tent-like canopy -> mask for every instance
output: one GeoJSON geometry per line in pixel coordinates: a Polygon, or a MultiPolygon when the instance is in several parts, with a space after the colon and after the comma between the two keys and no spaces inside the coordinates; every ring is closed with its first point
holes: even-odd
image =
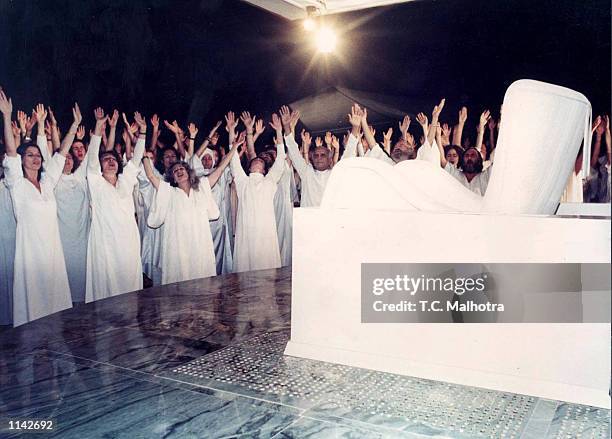
{"type": "Polygon", "coordinates": [[[331,87],[317,94],[300,99],[290,104],[291,109],[300,111],[301,115],[300,120],[311,133],[316,134],[322,133],[328,130],[337,133],[350,128],[347,116],[350,112],[352,104],[356,103],[363,107],[367,108],[369,123],[374,126],[395,125],[407,114],[415,121],[415,112],[424,111],[429,112],[431,104],[425,104],[421,99],[417,99],[376,94],[339,87],[331,87]]]}
{"type": "Polygon", "coordinates": [[[331,14],[359,10],[374,7],[406,2],[411,0],[244,0],[247,2],[281,16],[290,20],[304,19],[306,16],[306,7],[311,6],[315,7],[323,14],[331,14]]]}

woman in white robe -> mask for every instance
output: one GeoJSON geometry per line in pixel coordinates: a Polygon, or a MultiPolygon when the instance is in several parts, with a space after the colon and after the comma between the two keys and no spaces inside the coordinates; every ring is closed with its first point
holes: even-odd
{"type": "Polygon", "coordinates": [[[5,182],[11,193],[16,221],[16,239],[13,290],[13,324],[17,326],[59,311],[70,308],[72,304],[60,237],[54,189],[61,175],[67,150],[62,149],[46,166],[46,171],[42,173],[42,158],[41,149],[47,148],[46,139],[44,135],[44,123],[47,113],[42,105],[37,105],[36,114],[39,135],[37,139],[45,139],[39,145],[23,144],[17,151],[11,129],[12,104],[0,90],[0,110],[3,114],[6,149],[6,156],[3,162],[5,173],[5,182]]]}
{"type": "MultiPolygon", "coordinates": [[[[73,303],[81,303],[85,301],[87,258],[87,249],[90,221],[89,197],[86,179],[87,151],[79,163],[72,153],[66,154],[66,159],[62,174],[54,190],[57,203],[58,222],[72,299],[73,303]]],[[[77,130],[82,119],[79,107],[75,104],[73,111],[73,122],[62,143],[63,147],[67,145],[72,146],[77,130]]],[[[42,149],[45,163],[51,159],[49,149],[42,149]]]]}
{"type": "Polygon", "coordinates": [[[153,171],[152,160],[154,154],[148,153],[144,162],[145,172],[156,192],[147,221],[149,226],[155,228],[164,225],[161,240],[161,261],[162,284],[212,276],[216,275],[216,268],[214,248],[209,221],[217,219],[220,213],[211,190],[227,166],[236,148],[234,148],[217,169],[207,177],[199,178],[186,162],[176,162],[168,169],[165,180],[158,178],[153,171]]]}
{"type": "Polygon", "coordinates": [[[134,216],[135,212],[133,192],[138,182],[137,178],[140,162],[143,156],[145,147],[146,123],[139,113],[135,113],[135,118],[140,130],[133,157],[126,164],[121,173],[121,159],[113,149],[99,154],[102,127],[106,118],[100,108],[96,112],[96,128],[91,139],[88,153],[87,176],[92,212],[91,226],[88,244],[87,259],[86,303],[97,300],[141,289],[143,285],[139,230],[134,216]]]}
{"type": "MultiPolygon", "coordinates": [[[[265,161],[258,157],[251,160],[249,168],[249,176],[244,172],[237,155],[233,156],[230,164],[236,187],[238,198],[238,205],[234,254],[234,271],[238,272],[261,269],[278,268],[281,264],[273,200],[284,169],[286,155],[283,144],[279,143],[277,147],[277,158],[272,166],[266,174],[265,161]]],[[[277,132],[277,138],[282,140],[282,127],[278,117],[275,113],[271,124],[277,132]]],[[[235,128],[232,112],[227,118],[231,141],[235,135],[235,128]]]]}

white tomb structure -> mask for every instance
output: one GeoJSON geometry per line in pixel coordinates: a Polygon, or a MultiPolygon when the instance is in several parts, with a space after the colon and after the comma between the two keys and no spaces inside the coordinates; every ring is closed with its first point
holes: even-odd
{"type": "MultiPolygon", "coordinates": [[[[284,354],[424,378],[610,408],[610,290],[583,292],[579,297],[584,321],[598,321],[603,323],[452,323],[452,318],[435,323],[362,323],[361,294],[361,263],[610,263],[610,226],[609,205],[602,209],[608,216],[600,216],[591,207],[580,217],[581,206],[563,206],[564,215],[554,215],[583,139],[585,159],[590,153],[591,106],[586,97],[572,90],[535,81],[521,79],[510,86],[503,102],[503,119],[490,182],[485,197],[477,197],[440,168],[424,162],[408,161],[392,166],[374,159],[358,158],[340,161],[332,173],[320,208],[302,208],[294,210],[291,337],[284,354]]],[[[583,268],[582,283],[590,288],[588,268],[583,268]]]]}

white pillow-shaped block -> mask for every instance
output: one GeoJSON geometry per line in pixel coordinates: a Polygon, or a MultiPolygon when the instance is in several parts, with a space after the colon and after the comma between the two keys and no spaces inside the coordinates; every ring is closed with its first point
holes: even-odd
{"type": "Polygon", "coordinates": [[[554,214],[576,158],[582,140],[585,139],[585,156],[590,149],[590,129],[591,107],[589,101],[581,94],[566,88],[531,80],[520,80],[510,86],[504,98],[502,123],[491,176],[486,194],[483,198],[471,192],[440,167],[421,160],[404,161],[394,166],[376,159],[354,158],[341,160],[334,168],[321,203],[322,208],[350,208],[418,210],[433,212],[503,213],[508,214],[554,214]]]}
{"type": "Polygon", "coordinates": [[[489,213],[530,214],[554,214],[573,168],[582,140],[585,140],[585,158],[590,152],[591,105],[585,96],[571,89],[533,80],[520,80],[513,83],[507,90],[504,98],[501,125],[492,172],[484,199],[483,211],[489,213]]]}

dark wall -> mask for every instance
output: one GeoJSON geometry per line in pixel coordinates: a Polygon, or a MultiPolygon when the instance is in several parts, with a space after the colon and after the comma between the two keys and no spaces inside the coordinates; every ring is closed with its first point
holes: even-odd
{"type": "Polygon", "coordinates": [[[78,100],[90,121],[93,105],[128,111],[158,112],[163,118],[212,122],[229,109],[263,112],[332,84],[379,93],[425,98],[433,103],[440,97],[447,96],[449,120],[459,106],[466,104],[478,112],[484,107],[498,108],[508,84],[519,78],[532,78],[551,82],[580,90],[592,101],[595,113],[610,112],[610,1],[464,0],[420,1],[329,17],[341,33],[340,53],[327,59],[314,58],[299,23],[292,23],[244,3],[230,0],[175,1],[167,0],[24,0],[16,1],[0,0],[0,83],[14,99],[16,108],[28,109],[40,101],[51,105],[67,120],[71,103],[78,100]]]}

